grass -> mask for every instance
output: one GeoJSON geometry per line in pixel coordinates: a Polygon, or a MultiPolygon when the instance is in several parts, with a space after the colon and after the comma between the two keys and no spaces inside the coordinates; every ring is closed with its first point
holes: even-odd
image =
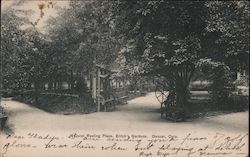
{"type": "Polygon", "coordinates": [[[66,95],[40,94],[38,97],[36,102],[36,100],[34,94],[29,93],[31,94],[25,94],[17,96],[14,97],[13,100],[19,101],[38,108],[50,113],[67,114],[81,113],[84,114],[94,112],[96,111],[96,107],[91,97],[87,96],[87,95],[80,98],[76,95],[66,95]]]}
{"type": "Polygon", "coordinates": [[[187,103],[183,108],[179,107],[179,108],[174,106],[172,107],[168,107],[164,109],[164,117],[169,120],[172,121],[178,122],[179,121],[183,121],[205,117],[213,116],[227,113],[231,113],[235,112],[244,111],[249,109],[249,98],[248,96],[238,95],[233,95],[229,97],[229,100],[225,100],[221,101],[221,103],[216,102],[212,99],[212,95],[209,92],[205,91],[192,91],[190,95],[190,97],[187,103]]]}
{"type": "Polygon", "coordinates": [[[212,116],[224,113],[228,113],[237,112],[241,111],[248,110],[249,106],[248,98],[247,100],[242,100],[246,98],[247,97],[239,96],[235,96],[240,98],[237,99],[239,100],[236,100],[232,97],[231,96],[229,101],[227,101],[225,100],[224,102],[219,104],[212,101],[211,96],[208,92],[202,91],[201,92],[195,91],[196,92],[192,92],[190,99],[188,102],[187,106],[185,109],[186,113],[189,118],[197,118],[201,117],[212,116]],[[235,100],[230,100],[233,99],[235,100]]]}
{"type": "MultiPolygon", "coordinates": [[[[93,101],[90,95],[85,95],[81,99],[76,95],[42,94],[40,94],[36,102],[34,94],[30,93],[29,94],[25,94],[13,97],[15,101],[16,100],[38,108],[51,113],[68,114],[78,114],[76,113],[84,114],[89,113],[96,112],[97,108],[96,104],[93,101]]],[[[226,103],[222,104],[214,103],[212,99],[210,94],[206,91],[192,91],[189,99],[183,110],[185,114],[186,119],[198,118],[202,117],[215,115],[223,113],[229,113],[243,111],[249,109],[248,97],[244,97],[238,96],[231,97],[231,100],[226,103]]],[[[128,93],[128,100],[130,100],[141,95],[140,93],[128,93]]],[[[171,110],[175,111],[175,107],[171,110]]]]}
{"type": "MultiPolygon", "coordinates": [[[[40,93],[36,101],[34,92],[29,92],[27,93],[23,93],[17,96],[14,96],[13,99],[14,100],[28,104],[28,105],[36,107],[43,110],[47,112],[61,114],[77,114],[77,113],[81,114],[92,113],[97,111],[97,106],[92,98],[90,94],[86,94],[81,97],[80,99],[78,95],[62,94],[54,93],[40,93]]],[[[127,100],[129,100],[142,95],[139,93],[134,93],[132,94],[128,94],[128,96],[127,100]]]]}

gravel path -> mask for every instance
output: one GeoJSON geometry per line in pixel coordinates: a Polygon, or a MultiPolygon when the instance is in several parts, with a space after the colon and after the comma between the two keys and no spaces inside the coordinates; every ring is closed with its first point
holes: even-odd
{"type": "Polygon", "coordinates": [[[204,131],[220,131],[233,132],[235,133],[248,131],[248,116],[249,112],[242,112],[197,119],[192,121],[177,123],[169,122],[160,118],[160,114],[156,112],[160,105],[155,98],[154,93],[150,93],[145,96],[136,98],[128,102],[128,104],[117,107],[116,111],[110,112],[103,112],[81,115],[66,115],[52,114],[28,105],[10,100],[1,102],[2,104],[11,114],[9,121],[10,126],[15,132],[19,131],[30,130],[83,130],[95,131],[96,130],[103,131],[107,130],[112,131],[124,131],[128,130],[145,131],[178,131],[183,131],[183,127],[187,131],[197,130],[204,131]]]}
{"type": "MultiPolygon", "coordinates": [[[[140,135],[151,137],[153,135],[170,137],[168,136],[173,135],[181,139],[190,134],[195,137],[201,137],[206,136],[210,137],[205,142],[199,141],[195,144],[187,144],[187,147],[191,146],[197,149],[206,145],[206,144],[214,142],[215,134],[235,137],[239,135],[244,136],[248,131],[248,118],[249,112],[243,112],[227,114],[205,118],[196,119],[192,121],[177,123],[169,122],[160,118],[160,114],[156,112],[160,105],[155,98],[154,93],[150,93],[145,96],[139,97],[129,101],[127,105],[118,106],[116,111],[110,112],[104,112],[81,115],[62,115],[49,113],[28,105],[10,100],[6,100],[2,102],[4,106],[11,114],[8,123],[17,137],[6,138],[6,135],[0,133],[0,152],[6,152],[3,157],[72,157],[128,157],[133,157],[146,156],[137,151],[132,151],[135,147],[136,143],[118,143],[128,148],[130,150],[125,152],[119,151],[101,151],[100,153],[101,146],[113,145],[112,141],[108,143],[105,140],[101,142],[89,141],[83,141],[83,145],[89,142],[98,148],[94,151],[83,149],[70,149],[72,147],[52,149],[45,148],[45,144],[50,141],[37,138],[29,138],[28,134],[38,134],[38,136],[47,137],[55,136],[60,138],[59,142],[56,140],[51,143],[56,144],[69,144],[70,147],[77,141],[79,142],[80,139],[73,140],[69,139],[69,135],[73,134],[84,135],[101,135],[105,134],[115,136],[118,134],[123,136],[140,135]],[[24,144],[29,144],[35,147],[25,149],[21,147],[20,143],[24,144]],[[8,152],[5,146],[9,141],[8,152]],[[20,135],[25,137],[23,139],[17,139],[20,135]],[[2,140],[3,142],[1,147],[2,140]]],[[[245,157],[248,152],[248,143],[247,136],[244,140],[244,146],[237,157],[245,157]]],[[[149,150],[154,154],[147,157],[154,157],[161,144],[158,142],[158,146],[154,146],[153,150],[149,150]]],[[[188,157],[184,150],[183,154],[174,155],[174,157],[188,157]]],[[[218,155],[208,155],[211,157],[218,157],[218,155]]],[[[235,154],[225,156],[235,157],[235,154]]],[[[194,156],[199,156],[199,154],[195,154],[194,156]]]]}

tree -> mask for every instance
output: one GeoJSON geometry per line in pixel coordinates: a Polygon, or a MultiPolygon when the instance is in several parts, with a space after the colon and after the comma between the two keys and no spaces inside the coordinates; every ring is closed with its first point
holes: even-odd
{"type": "MultiPolygon", "coordinates": [[[[55,56],[54,59],[54,67],[52,75],[55,75],[55,72],[59,74],[65,73],[70,78],[71,86],[73,86],[73,82],[79,80],[78,77],[92,73],[95,64],[103,64],[108,66],[112,66],[112,60],[114,60],[116,56],[116,51],[117,47],[115,43],[117,42],[111,33],[111,27],[109,19],[109,11],[107,5],[110,4],[105,1],[100,2],[98,1],[71,1],[69,7],[65,10],[66,9],[59,10],[59,14],[57,17],[49,19],[48,24],[48,31],[50,35],[51,45],[51,55],[55,56]],[[77,74],[76,78],[74,78],[73,74],[77,74]]],[[[62,78],[58,74],[58,78],[62,78]]]]}
{"type": "Polygon", "coordinates": [[[207,15],[206,12],[207,10],[203,2],[184,2],[186,3],[178,2],[154,1],[145,1],[147,2],[138,1],[130,2],[126,1],[117,4],[115,11],[121,13],[116,18],[116,26],[121,28],[120,33],[124,35],[131,43],[133,45],[134,49],[126,53],[132,53],[130,54],[125,54],[140,60],[141,68],[141,72],[157,76],[164,76],[167,80],[167,84],[171,87],[169,88],[177,93],[177,104],[182,107],[186,102],[188,95],[188,89],[189,83],[193,75],[195,68],[195,63],[199,60],[200,46],[200,37],[206,26],[205,21],[207,15]]]}
{"type": "Polygon", "coordinates": [[[26,41],[26,37],[27,33],[25,30],[21,29],[21,27],[29,22],[27,18],[15,15],[18,13],[20,15],[26,14],[26,12],[21,10],[15,10],[11,8],[1,12],[1,52],[2,56],[1,61],[2,69],[3,69],[1,73],[2,77],[3,88],[12,89],[19,89],[27,87],[29,83],[29,77],[28,75],[29,67],[25,64],[30,56],[28,52],[32,49],[31,45],[26,41]]]}
{"type": "Polygon", "coordinates": [[[208,61],[214,68],[218,63],[226,67],[222,69],[227,69],[230,63],[230,57],[231,52],[239,54],[242,53],[246,54],[248,50],[247,46],[249,43],[244,35],[236,35],[240,32],[248,31],[248,24],[245,22],[249,20],[246,11],[249,2],[243,2],[238,4],[238,2],[216,2],[192,1],[184,2],[162,1],[115,1],[113,7],[113,16],[115,20],[115,26],[117,31],[127,44],[131,45],[131,48],[125,53],[126,61],[130,63],[134,59],[139,61],[140,73],[165,77],[171,91],[176,92],[176,105],[183,108],[187,104],[189,84],[196,70],[208,61]],[[226,29],[220,29],[223,25],[226,29]],[[230,19],[234,20],[232,25],[230,19]],[[231,35],[235,35],[233,39],[231,35]],[[231,6],[234,6],[232,10],[231,6]]]}
{"type": "Polygon", "coordinates": [[[230,94],[233,89],[233,84],[232,84],[235,79],[235,72],[238,71],[249,69],[249,5],[249,1],[231,1],[229,2],[210,2],[206,4],[209,8],[209,13],[210,15],[207,21],[207,31],[210,35],[205,41],[204,51],[211,53],[207,55],[207,59],[202,60],[204,61],[202,65],[203,71],[213,82],[211,88],[213,101],[217,104],[231,104],[228,102],[230,94]],[[213,40],[215,42],[210,42],[213,40]]]}
{"type": "Polygon", "coordinates": [[[208,26],[207,28],[208,32],[219,32],[220,35],[216,42],[219,43],[216,45],[223,45],[223,47],[219,48],[219,51],[224,51],[220,56],[216,55],[213,55],[219,57],[221,61],[223,57],[225,62],[232,70],[236,71],[242,69],[248,69],[249,67],[249,12],[249,1],[231,1],[229,2],[210,2],[206,5],[210,8],[210,17],[208,21],[208,26]]]}
{"type": "Polygon", "coordinates": [[[18,10],[15,8],[10,8],[2,12],[1,35],[1,47],[3,71],[2,72],[3,81],[2,81],[4,89],[16,91],[23,90],[32,89],[32,84],[36,92],[36,99],[38,96],[38,91],[43,89],[45,81],[47,78],[47,70],[50,65],[46,63],[49,57],[47,53],[46,49],[48,42],[42,34],[37,31],[33,26],[32,28],[29,19],[28,21],[29,16],[32,12],[28,11],[18,10]]]}

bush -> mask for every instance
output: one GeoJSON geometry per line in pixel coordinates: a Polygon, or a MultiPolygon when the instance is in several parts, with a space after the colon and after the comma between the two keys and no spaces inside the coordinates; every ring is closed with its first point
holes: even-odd
{"type": "Polygon", "coordinates": [[[229,110],[240,111],[244,111],[244,110],[249,108],[249,96],[241,95],[232,94],[229,98],[226,105],[223,106],[223,109],[229,110]]]}
{"type": "Polygon", "coordinates": [[[216,68],[214,74],[212,78],[213,82],[211,86],[210,91],[212,96],[212,100],[215,105],[222,105],[222,106],[226,105],[229,99],[229,97],[232,93],[233,89],[234,90],[232,82],[232,77],[229,69],[224,65],[221,65],[216,68]]]}
{"type": "Polygon", "coordinates": [[[81,96],[75,95],[51,93],[47,93],[39,94],[36,102],[36,95],[32,92],[26,92],[28,93],[24,93],[21,95],[14,97],[14,101],[15,100],[32,105],[49,112],[56,113],[72,114],[73,113],[86,113],[95,112],[96,108],[96,106],[93,99],[92,98],[88,93],[80,95],[81,96]]]}
{"type": "Polygon", "coordinates": [[[187,117],[184,109],[176,107],[167,107],[163,110],[165,110],[166,118],[169,120],[176,122],[185,121],[187,117]]]}

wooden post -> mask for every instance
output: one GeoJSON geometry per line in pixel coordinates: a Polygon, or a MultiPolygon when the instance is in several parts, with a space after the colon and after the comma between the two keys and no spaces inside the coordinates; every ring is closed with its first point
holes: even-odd
{"type": "Polygon", "coordinates": [[[241,78],[241,73],[239,72],[237,72],[237,80],[240,80],[241,78]]]}
{"type": "Polygon", "coordinates": [[[97,98],[98,112],[100,112],[100,97],[101,83],[100,77],[101,73],[100,68],[98,68],[97,73],[97,98]]]}
{"type": "Polygon", "coordinates": [[[96,77],[94,73],[93,72],[92,81],[92,95],[93,99],[94,99],[98,98],[95,96],[97,96],[96,93],[96,77]]]}

